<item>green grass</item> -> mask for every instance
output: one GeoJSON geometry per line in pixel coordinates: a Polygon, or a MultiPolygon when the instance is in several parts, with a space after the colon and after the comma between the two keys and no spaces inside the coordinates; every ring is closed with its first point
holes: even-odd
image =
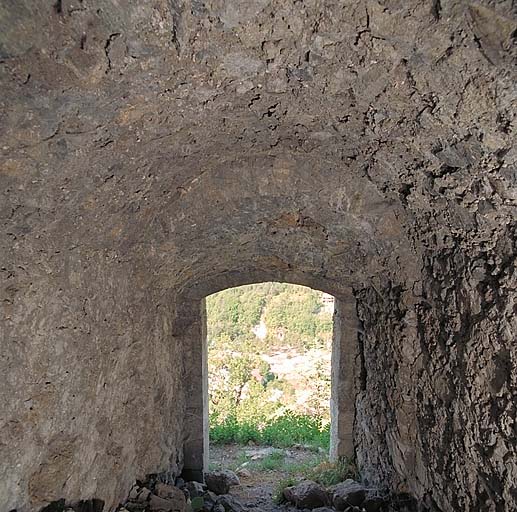
{"type": "Polygon", "coordinates": [[[233,443],[245,445],[251,441],[259,445],[267,445],[279,448],[287,448],[297,444],[302,444],[309,450],[311,446],[315,453],[301,462],[287,462],[285,451],[276,451],[266,456],[262,460],[251,462],[244,452],[240,453],[233,465],[235,470],[247,461],[250,468],[259,471],[281,471],[288,477],[279,483],[275,495],[277,502],[283,499],[283,489],[302,478],[313,480],[325,486],[330,486],[350,478],[357,479],[358,475],[357,469],[353,461],[344,458],[336,462],[330,462],[326,454],[319,453],[321,448],[328,450],[330,442],[330,430],[328,425],[323,426],[321,418],[291,413],[287,413],[282,416],[260,423],[255,423],[239,421],[232,417],[228,418],[224,421],[218,421],[217,417],[212,418],[210,430],[210,442],[214,444],[228,444],[233,443]]]}
{"type": "Polygon", "coordinates": [[[276,470],[283,469],[285,465],[285,460],[286,454],[282,451],[275,451],[262,459],[258,461],[251,464],[249,469],[255,469],[261,471],[272,471],[276,470]]]}
{"type": "Polygon", "coordinates": [[[319,483],[326,487],[332,486],[349,478],[357,480],[359,476],[355,464],[351,461],[345,458],[342,459],[337,462],[331,462],[325,457],[321,456],[307,460],[302,463],[296,463],[283,465],[282,470],[289,475],[285,478],[280,480],[273,494],[273,499],[276,504],[282,504],[285,500],[283,494],[285,488],[296,484],[302,479],[309,479],[319,483]]]}
{"type": "Polygon", "coordinates": [[[306,415],[302,415],[288,412],[279,417],[262,422],[260,425],[256,422],[239,421],[234,417],[227,418],[223,421],[219,421],[216,417],[211,417],[210,434],[210,442],[214,444],[228,444],[232,443],[245,444],[251,442],[262,445],[267,445],[284,448],[299,444],[303,444],[328,449],[330,441],[330,430],[328,425],[323,426],[321,418],[306,415]]]}
{"type": "Polygon", "coordinates": [[[285,454],[281,452],[275,452],[258,463],[254,464],[252,467],[259,470],[280,470],[285,473],[290,477],[295,477],[309,479],[319,483],[326,487],[331,486],[350,478],[357,479],[358,475],[357,469],[354,463],[345,458],[335,462],[329,461],[327,456],[320,455],[312,457],[302,462],[285,463],[285,454]]]}
{"type": "Polygon", "coordinates": [[[315,454],[307,459],[303,461],[299,462],[294,462],[286,463],[284,467],[284,471],[290,475],[304,476],[308,474],[312,469],[328,460],[328,456],[321,454],[315,454]]]}
{"type": "Polygon", "coordinates": [[[248,455],[243,451],[238,454],[236,459],[230,469],[234,470],[240,467],[244,464],[250,461],[250,459],[248,455]]]}
{"type": "Polygon", "coordinates": [[[260,438],[260,432],[257,426],[253,424],[239,421],[234,417],[227,417],[224,421],[220,421],[217,419],[212,417],[210,423],[210,442],[214,444],[231,444],[235,443],[240,444],[246,444],[250,442],[258,443],[260,438]]]}
{"type": "Polygon", "coordinates": [[[336,462],[331,462],[327,460],[322,461],[321,463],[312,467],[308,467],[304,472],[304,477],[319,483],[325,486],[332,486],[349,478],[354,479],[358,479],[358,471],[354,462],[346,458],[343,458],[336,462]]]}

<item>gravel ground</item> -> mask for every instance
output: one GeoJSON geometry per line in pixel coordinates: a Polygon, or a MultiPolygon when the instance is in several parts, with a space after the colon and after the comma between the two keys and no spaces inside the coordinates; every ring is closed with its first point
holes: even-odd
{"type": "Polygon", "coordinates": [[[232,487],[231,494],[238,498],[246,508],[262,510],[266,512],[279,511],[294,511],[298,509],[287,505],[278,505],[274,503],[273,498],[278,483],[291,475],[284,467],[289,464],[303,464],[315,459],[318,455],[312,450],[301,448],[292,448],[285,450],[276,450],[285,452],[285,463],[279,469],[265,470],[257,467],[263,459],[269,455],[274,449],[267,447],[232,445],[210,447],[210,468],[221,467],[236,470],[243,467],[249,472],[249,476],[239,476],[242,485],[232,487]],[[248,461],[243,461],[246,454],[248,461]]]}

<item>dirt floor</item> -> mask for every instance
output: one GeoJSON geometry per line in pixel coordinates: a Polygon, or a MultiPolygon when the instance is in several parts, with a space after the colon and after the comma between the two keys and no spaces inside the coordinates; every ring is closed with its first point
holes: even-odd
{"type": "Polygon", "coordinates": [[[232,445],[210,447],[210,465],[211,469],[221,468],[230,469],[238,473],[241,485],[232,487],[230,491],[246,508],[259,509],[266,512],[296,510],[298,509],[285,504],[276,505],[273,498],[280,482],[290,477],[296,477],[296,473],[301,473],[304,467],[315,465],[323,458],[324,453],[301,447],[290,448],[281,450],[267,447],[232,445]]]}
{"type": "MultiPolygon", "coordinates": [[[[269,447],[234,445],[225,445],[210,447],[210,469],[229,469],[236,472],[240,480],[240,485],[231,488],[230,493],[239,500],[245,508],[251,512],[311,512],[307,509],[302,511],[286,503],[277,504],[274,499],[279,490],[305,478],[314,479],[315,472],[321,477],[329,466],[328,455],[323,450],[300,446],[287,449],[277,449],[269,447]]],[[[385,500],[382,510],[392,512],[415,512],[417,508],[414,501],[408,496],[404,495],[396,496],[373,489],[369,489],[375,494],[385,500]]],[[[339,481],[344,480],[349,477],[337,474],[339,481]]]]}

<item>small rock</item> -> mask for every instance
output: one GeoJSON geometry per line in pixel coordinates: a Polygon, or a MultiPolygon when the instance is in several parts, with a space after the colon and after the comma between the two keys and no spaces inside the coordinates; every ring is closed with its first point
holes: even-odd
{"type": "Polygon", "coordinates": [[[206,491],[206,486],[197,481],[186,482],[185,487],[189,492],[191,498],[200,497],[204,495],[206,491]]]}
{"type": "Polygon", "coordinates": [[[339,511],[345,511],[348,507],[359,506],[363,503],[366,497],[366,489],[360,484],[351,479],[350,479],[338,484],[332,488],[333,494],[333,506],[339,511]]]}
{"type": "Polygon", "coordinates": [[[173,506],[171,502],[154,494],[151,494],[149,500],[149,510],[154,511],[158,511],[162,512],[163,511],[168,512],[172,510],[173,506]]]}
{"type": "Polygon", "coordinates": [[[217,504],[212,508],[212,512],[225,512],[224,506],[221,504],[217,504]]]}
{"type": "Polygon", "coordinates": [[[211,512],[217,500],[217,495],[214,493],[210,491],[206,491],[203,495],[203,504],[202,511],[205,512],[211,512]]]}
{"type": "Polygon", "coordinates": [[[139,486],[135,485],[129,490],[128,500],[133,501],[135,500],[138,495],[140,488],[139,486]]]}
{"type": "Polygon", "coordinates": [[[244,468],[241,468],[236,471],[237,475],[242,478],[249,478],[252,476],[250,471],[244,468]]]}
{"type": "Polygon", "coordinates": [[[284,451],[273,447],[264,447],[258,448],[252,450],[248,449],[244,451],[247,457],[251,458],[251,460],[259,460],[267,457],[275,453],[281,453],[284,451]]]}
{"type": "Polygon", "coordinates": [[[186,483],[184,479],[180,477],[178,477],[175,482],[175,486],[179,488],[179,489],[183,489],[186,483]]]}
{"type": "Polygon", "coordinates": [[[185,497],[181,491],[177,489],[181,494],[183,500],[179,499],[166,499],[161,497],[154,494],[150,494],[149,505],[149,510],[159,512],[186,512],[186,501],[185,497]]]}
{"type": "Polygon", "coordinates": [[[238,477],[233,471],[227,470],[216,470],[209,472],[205,473],[205,481],[208,489],[214,492],[219,495],[228,494],[231,485],[241,485],[238,477]]]}
{"type": "Polygon", "coordinates": [[[148,501],[151,491],[144,487],[134,486],[131,490],[129,494],[128,500],[132,502],[141,503],[145,503],[148,501]]]}
{"type": "Polygon", "coordinates": [[[216,505],[222,505],[225,512],[245,512],[244,506],[234,497],[228,494],[222,495],[217,499],[216,505]]]}
{"type": "Polygon", "coordinates": [[[157,483],[154,490],[154,493],[161,498],[173,501],[178,501],[178,502],[186,505],[186,501],[184,493],[177,487],[169,485],[162,483],[157,483]]]}
{"type": "Polygon", "coordinates": [[[311,509],[323,507],[328,504],[328,497],[327,493],[323,487],[315,482],[309,480],[305,480],[292,487],[287,487],[284,491],[284,497],[298,508],[306,508],[311,509]]]}
{"type": "Polygon", "coordinates": [[[212,501],[214,505],[217,500],[217,495],[213,492],[209,490],[207,490],[203,495],[204,499],[207,501],[212,501]]]}
{"type": "Polygon", "coordinates": [[[227,476],[229,482],[231,486],[236,485],[240,485],[240,482],[238,477],[233,471],[227,470],[223,470],[227,476]]]}
{"type": "Polygon", "coordinates": [[[312,512],[335,512],[334,509],[327,507],[317,507],[319,508],[314,508],[312,512]]]}

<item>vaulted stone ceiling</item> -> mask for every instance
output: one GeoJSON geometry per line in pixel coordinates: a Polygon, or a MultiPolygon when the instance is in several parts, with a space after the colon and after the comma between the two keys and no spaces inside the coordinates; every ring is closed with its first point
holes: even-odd
{"type": "Polygon", "coordinates": [[[35,506],[55,499],[100,496],[110,504],[121,498],[134,476],[161,468],[181,451],[176,417],[181,414],[179,377],[169,371],[181,358],[181,347],[169,343],[175,304],[196,289],[199,296],[228,285],[265,278],[300,282],[338,294],[352,287],[364,327],[365,372],[389,372],[392,392],[372,377],[364,388],[366,403],[379,391],[387,402],[370,403],[362,427],[372,421],[379,432],[363,440],[363,467],[377,468],[371,477],[415,494],[440,511],[490,503],[515,503],[515,328],[515,254],[517,190],[516,102],[517,10],[513,1],[411,1],[253,0],[118,2],[105,0],[0,1],[0,185],[2,308],[6,416],[5,439],[0,489],[12,508],[35,506]],[[142,425],[121,409],[107,410],[106,402],[139,402],[143,416],[155,414],[138,441],[142,425]],[[78,427],[66,422],[83,404],[95,411],[95,422],[77,411],[78,427]],[[126,441],[106,457],[110,428],[126,441]],[[81,460],[102,461],[93,481],[81,466],[81,460]],[[136,397],[126,387],[136,381],[148,391],[136,397]],[[379,350],[398,362],[382,369],[379,350]],[[49,462],[56,453],[65,461],[58,469],[49,462]],[[165,420],[155,412],[166,405],[171,412],[165,420]],[[462,464],[446,453],[452,443],[462,464]],[[410,416],[419,420],[401,433],[410,416]],[[77,372],[73,383],[63,373],[77,372]],[[472,468],[486,465],[481,476],[472,468]]]}

